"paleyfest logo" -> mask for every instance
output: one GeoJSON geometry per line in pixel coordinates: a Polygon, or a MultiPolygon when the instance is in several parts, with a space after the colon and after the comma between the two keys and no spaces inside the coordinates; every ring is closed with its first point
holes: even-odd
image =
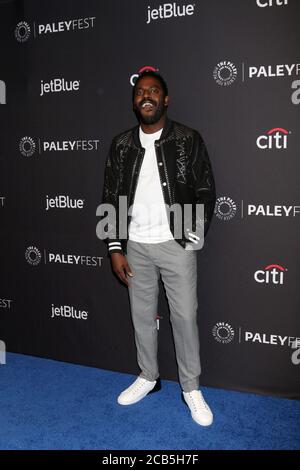
{"type": "Polygon", "coordinates": [[[24,21],[20,21],[16,26],[15,31],[15,38],[18,42],[23,43],[27,41],[30,37],[32,31],[34,39],[38,36],[45,35],[54,34],[58,33],[89,29],[94,27],[96,17],[85,17],[83,18],[78,18],[63,20],[55,22],[42,24],[37,24],[34,20],[31,28],[28,22],[24,21]]]}
{"type": "Polygon", "coordinates": [[[51,141],[53,140],[45,141],[47,140],[42,141],[38,137],[37,144],[31,136],[25,136],[20,139],[19,145],[19,149],[21,154],[26,157],[30,157],[34,154],[37,149],[39,154],[43,153],[79,151],[95,151],[99,149],[100,139],[83,139],[71,140],[51,141]]]}

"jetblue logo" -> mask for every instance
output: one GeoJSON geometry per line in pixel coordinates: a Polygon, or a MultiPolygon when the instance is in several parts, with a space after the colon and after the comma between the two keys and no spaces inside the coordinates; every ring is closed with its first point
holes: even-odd
{"type": "Polygon", "coordinates": [[[147,20],[147,25],[152,21],[159,19],[168,19],[172,17],[177,17],[190,16],[194,14],[195,8],[195,4],[177,5],[176,2],[171,3],[166,3],[161,5],[157,8],[152,9],[148,5],[147,20]]]}

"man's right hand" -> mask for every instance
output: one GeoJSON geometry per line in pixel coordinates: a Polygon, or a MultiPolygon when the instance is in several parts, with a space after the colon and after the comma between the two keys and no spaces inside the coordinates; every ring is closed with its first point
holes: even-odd
{"type": "Polygon", "coordinates": [[[112,269],[114,273],[118,276],[118,278],[128,286],[128,281],[126,275],[133,276],[133,274],[130,268],[126,258],[123,254],[119,253],[112,253],[111,256],[112,269]]]}

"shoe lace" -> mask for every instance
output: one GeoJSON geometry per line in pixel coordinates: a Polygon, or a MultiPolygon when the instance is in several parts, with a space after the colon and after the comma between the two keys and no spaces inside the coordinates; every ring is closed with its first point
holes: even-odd
{"type": "Polygon", "coordinates": [[[190,393],[190,397],[191,399],[192,405],[195,411],[196,412],[199,407],[202,408],[203,408],[208,411],[210,411],[210,410],[207,404],[204,399],[203,395],[202,395],[201,391],[197,391],[196,393],[190,393]]]}
{"type": "Polygon", "coordinates": [[[145,384],[147,379],[139,378],[131,385],[130,390],[130,392],[134,394],[138,392],[145,384]]]}

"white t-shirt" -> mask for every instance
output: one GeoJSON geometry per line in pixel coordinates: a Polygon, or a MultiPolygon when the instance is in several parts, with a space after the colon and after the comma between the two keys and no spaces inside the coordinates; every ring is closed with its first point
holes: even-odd
{"type": "Polygon", "coordinates": [[[169,240],[174,238],[170,230],[159,175],[155,150],[154,142],[160,138],[163,129],[151,134],[144,133],[140,127],[139,132],[141,144],[145,149],[145,153],[140,172],[131,214],[132,216],[128,231],[129,233],[129,239],[137,242],[152,243],[157,243],[169,240]]]}

